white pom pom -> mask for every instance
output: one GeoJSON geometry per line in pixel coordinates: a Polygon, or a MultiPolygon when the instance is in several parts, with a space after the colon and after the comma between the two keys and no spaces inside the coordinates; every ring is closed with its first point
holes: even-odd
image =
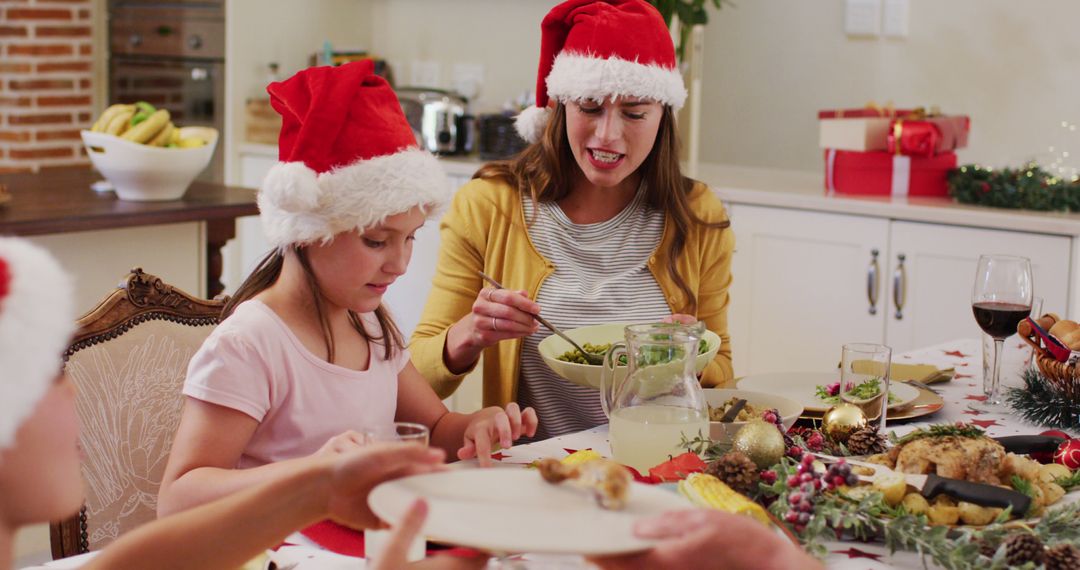
{"type": "Polygon", "coordinates": [[[540,108],[534,105],[522,111],[515,119],[515,128],[519,135],[525,140],[530,143],[534,143],[542,136],[551,112],[548,108],[540,108]]]}
{"type": "Polygon", "coordinates": [[[308,212],[318,207],[320,192],[316,173],[301,162],[277,163],[268,172],[263,182],[259,197],[260,203],[266,203],[288,212],[299,213],[308,212]]]}

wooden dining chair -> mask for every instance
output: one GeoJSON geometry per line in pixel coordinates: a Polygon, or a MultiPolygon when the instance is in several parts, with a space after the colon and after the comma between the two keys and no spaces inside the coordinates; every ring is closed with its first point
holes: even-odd
{"type": "Polygon", "coordinates": [[[76,406],[81,425],[80,445],[84,452],[81,470],[86,494],[84,505],[77,515],[50,526],[53,559],[100,549],[124,533],[156,518],[157,495],[183,405],[182,388],[189,360],[218,323],[225,300],[200,300],[163,282],[160,278],[136,268],[94,309],[78,320],[78,331],[65,355],[67,373],[77,389],[76,406]]]}

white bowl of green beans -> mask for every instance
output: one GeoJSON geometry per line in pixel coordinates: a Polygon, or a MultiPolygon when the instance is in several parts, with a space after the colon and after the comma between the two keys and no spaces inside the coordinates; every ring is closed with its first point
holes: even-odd
{"type": "MultiPolygon", "coordinates": [[[[545,363],[558,375],[573,383],[599,389],[600,385],[601,366],[587,364],[584,357],[566,341],[553,334],[539,343],[538,350],[545,363]]],[[[624,328],[632,323],[609,323],[566,330],[565,334],[588,351],[603,356],[613,343],[625,340],[624,328]]],[[[715,333],[706,329],[695,362],[696,370],[699,374],[715,356],[720,346],[720,337],[715,333]]],[[[626,366],[619,366],[616,371],[616,379],[620,381],[625,374],[626,366]]]]}

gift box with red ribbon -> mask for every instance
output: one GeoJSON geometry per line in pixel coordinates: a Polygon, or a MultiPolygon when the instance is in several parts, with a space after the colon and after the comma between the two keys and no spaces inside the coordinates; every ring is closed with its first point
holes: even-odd
{"type": "Polygon", "coordinates": [[[865,108],[818,111],[820,148],[853,151],[886,151],[913,156],[931,156],[965,147],[970,126],[969,118],[962,115],[942,115],[932,110],[929,114],[923,109],[895,109],[870,106],[865,108]]]}
{"type": "Polygon", "coordinates": [[[927,157],[899,155],[887,152],[862,152],[827,149],[825,153],[825,186],[827,193],[892,196],[948,196],[947,173],[957,165],[956,153],[948,152],[927,157]]]}

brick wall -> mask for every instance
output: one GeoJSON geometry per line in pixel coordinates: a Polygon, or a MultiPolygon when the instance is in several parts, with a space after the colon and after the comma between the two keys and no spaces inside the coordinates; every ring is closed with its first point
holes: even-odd
{"type": "Polygon", "coordinates": [[[92,124],[92,0],[0,0],[0,172],[35,172],[43,168],[88,164],[78,131],[92,124]]]}

